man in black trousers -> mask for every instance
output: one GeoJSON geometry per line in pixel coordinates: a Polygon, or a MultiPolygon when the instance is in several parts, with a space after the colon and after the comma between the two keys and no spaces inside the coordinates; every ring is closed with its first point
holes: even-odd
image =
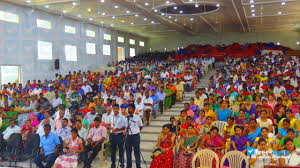
{"type": "Polygon", "coordinates": [[[127,135],[125,140],[126,148],[127,164],[127,168],[132,168],[132,147],[134,150],[134,154],[136,161],[136,168],[141,168],[140,151],[140,131],[142,130],[143,126],[142,120],[141,119],[139,115],[136,115],[134,114],[135,110],[135,105],[133,104],[129,104],[128,107],[128,112],[129,114],[126,119],[126,135],[127,135]]]}

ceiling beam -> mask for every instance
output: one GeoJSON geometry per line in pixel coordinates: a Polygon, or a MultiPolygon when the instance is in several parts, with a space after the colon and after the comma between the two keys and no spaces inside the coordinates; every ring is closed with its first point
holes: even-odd
{"type": "Polygon", "coordinates": [[[167,19],[156,15],[144,8],[136,3],[129,2],[125,0],[111,0],[111,2],[118,4],[136,13],[138,13],[149,19],[162,24],[170,28],[174,29],[183,33],[191,35],[195,35],[196,33],[191,30],[190,28],[186,27],[183,26],[167,19]]]}
{"type": "Polygon", "coordinates": [[[243,6],[258,5],[270,4],[279,3],[286,2],[284,3],[292,2],[296,2],[296,0],[287,0],[281,1],[283,0],[275,0],[273,1],[264,1],[260,2],[248,3],[242,3],[243,6]]]}

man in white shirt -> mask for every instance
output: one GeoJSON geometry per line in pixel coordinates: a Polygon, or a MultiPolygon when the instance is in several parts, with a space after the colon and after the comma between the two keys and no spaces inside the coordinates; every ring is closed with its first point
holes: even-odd
{"type": "Polygon", "coordinates": [[[144,104],[144,111],[146,114],[147,127],[148,125],[149,127],[150,118],[150,114],[152,111],[153,105],[153,101],[149,94],[149,91],[146,91],[145,94],[145,96],[142,101],[144,104]]]}
{"type": "Polygon", "coordinates": [[[62,104],[62,99],[60,98],[58,93],[56,91],[55,96],[51,101],[51,103],[55,111],[56,111],[56,109],[60,106],[58,105],[62,104]]]}
{"type": "Polygon", "coordinates": [[[108,119],[111,115],[114,115],[111,113],[112,109],[113,108],[109,107],[107,108],[107,112],[102,115],[102,121],[105,123],[107,123],[108,119]]]}
{"type": "Polygon", "coordinates": [[[36,133],[40,135],[40,137],[44,135],[45,134],[44,129],[44,125],[49,124],[51,127],[51,132],[54,132],[54,120],[50,118],[50,116],[49,112],[45,112],[45,118],[41,121],[39,125],[36,133]]]}
{"type": "Polygon", "coordinates": [[[3,139],[7,141],[12,134],[16,133],[20,133],[21,128],[18,126],[16,124],[15,120],[11,120],[10,122],[10,126],[6,128],[6,129],[3,133],[3,139]]]}
{"type": "Polygon", "coordinates": [[[39,86],[39,84],[36,84],[34,90],[33,89],[32,94],[39,94],[43,91],[42,90],[39,86]]]}
{"type": "Polygon", "coordinates": [[[192,90],[192,82],[193,78],[190,73],[191,72],[187,72],[185,76],[184,75],[184,79],[186,83],[185,87],[187,92],[193,91],[192,90]]]}
{"type": "Polygon", "coordinates": [[[137,98],[135,102],[135,106],[138,111],[139,116],[142,118],[143,118],[144,112],[144,105],[142,101],[142,97],[141,96],[137,97],[137,98]]]}
{"type": "Polygon", "coordinates": [[[279,81],[276,81],[275,88],[274,86],[273,93],[274,93],[276,97],[280,97],[280,93],[283,91],[286,92],[286,89],[282,86],[281,86],[279,81]]]}
{"type": "Polygon", "coordinates": [[[134,149],[134,153],[136,162],[136,167],[139,168],[141,167],[140,154],[140,131],[142,130],[143,126],[142,120],[139,116],[134,114],[135,110],[135,105],[133,104],[129,104],[128,107],[128,111],[129,115],[127,116],[126,123],[126,133],[127,135],[125,140],[126,146],[127,166],[127,168],[132,168],[132,157],[131,159],[132,153],[132,148],[134,149]]]}
{"type": "Polygon", "coordinates": [[[86,80],[81,88],[82,90],[83,88],[84,94],[85,95],[88,93],[93,91],[93,90],[90,85],[89,85],[87,81],[86,80]]]}

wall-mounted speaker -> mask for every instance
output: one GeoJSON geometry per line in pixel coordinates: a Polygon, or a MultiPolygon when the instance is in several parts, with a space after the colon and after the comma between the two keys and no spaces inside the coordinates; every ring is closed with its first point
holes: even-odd
{"type": "Polygon", "coordinates": [[[55,70],[59,70],[59,65],[60,67],[59,63],[59,59],[55,59],[54,65],[55,69],[55,70]]]}

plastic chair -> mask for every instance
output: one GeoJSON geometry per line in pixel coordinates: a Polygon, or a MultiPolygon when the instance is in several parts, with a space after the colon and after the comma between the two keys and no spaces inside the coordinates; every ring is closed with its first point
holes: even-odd
{"type": "Polygon", "coordinates": [[[238,112],[239,110],[239,106],[237,105],[232,105],[232,106],[228,108],[231,110],[234,114],[234,112],[238,112]]]}
{"type": "Polygon", "coordinates": [[[219,129],[219,136],[220,134],[223,138],[224,134],[224,127],[228,125],[226,122],[222,121],[214,121],[212,124],[219,129]]]}
{"type": "Polygon", "coordinates": [[[8,151],[6,156],[9,157],[9,164],[11,168],[11,162],[15,162],[15,167],[18,161],[19,162],[21,158],[22,146],[22,138],[21,134],[17,133],[13,133],[15,134],[10,135],[9,139],[7,143],[7,147],[8,151]]]}
{"type": "Polygon", "coordinates": [[[101,145],[101,149],[98,154],[99,154],[99,163],[100,167],[104,167],[103,164],[104,156],[105,148],[105,144],[109,141],[109,137],[107,136],[105,140],[106,141],[103,141],[101,145]]]}
{"type": "Polygon", "coordinates": [[[209,168],[213,167],[213,163],[215,163],[215,167],[215,168],[219,168],[219,158],[217,154],[213,151],[208,149],[203,149],[194,154],[192,161],[192,168],[200,167],[203,168],[209,168]],[[195,161],[199,160],[199,162],[197,162],[195,161]],[[197,167],[196,164],[196,162],[197,163],[197,167]],[[215,159],[215,162],[214,161],[215,159]]]}
{"type": "Polygon", "coordinates": [[[228,152],[222,157],[220,166],[222,167],[224,164],[224,163],[226,160],[227,159],[229,163],[229,167],[232,168],[241,168],[244,160],[246,164],[245,168],[246,167],[247,168],[249,166],[249,162],[247,157],[243,152],[237,151],[232,151],[228,152]]]}
{"type": "Polygon", "coordinates": [[[29,134],[27,137],[27,139],[24,144],[24,154],[22,156],[22,160],[24,161],[30,159],[30,167],[32,167],[32,159],[38,154],[39,150],[40,138],[38,134],[29,134]]]}

